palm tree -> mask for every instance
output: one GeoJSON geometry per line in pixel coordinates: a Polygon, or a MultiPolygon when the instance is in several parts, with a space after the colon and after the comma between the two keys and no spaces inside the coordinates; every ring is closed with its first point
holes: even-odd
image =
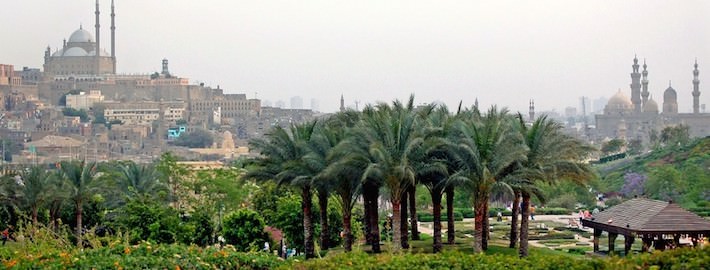
{"type": "Polygon", "coordinates": [[[309,152],[309,143],[316,127],[317,120],[305,123],[292,125],[289,131],[277,126],[262,138],[249,141],[252,148],[259,150],[262,157],[255,162],[257,167],[246,174],[246,178],[254,178],[258,180],[274,180],[279,186],[284,185],[294,187],[300,191],[302,202],[304,233],[304,245],[306,258],[315,258],[314,249],[312,215],[312,199],[313,179],[316,175],[305,162],[304,158],[309,152]]]}
{"type": "Polygon", "coordinates": [[[150,165],[139,165],[131,161],[119,165],[118,178],[120,182],[119,185],[122,189],[122,193],[130,197],[153,198],[157,195],[158,192],[167,190],[165,183],[161,182],[159,175],[154,166],[150,165]]]}
{"type": "Polygon", "coordinates": [[[544,116],[538,118],[529,127],[524,121],[522,116],[518,114],[518,119],[516,127],[518,131],[524,138],[524,143],[528,149],[525,159],[516,170],[514,174],[518,177],[526,180],[527,185],[520,189],[522,200],[521,208],[522,214],[521,219],[519,256],[523,257],[528,256],[528,219],[530,212],[530,200],[532,195],[540,195],[540,191],[534,187],[536,183],[546,182],[551,183],[557,179],[567,179],[581,183],[590,178],[591,172],[589,166],[580,161],[593,149],[579,140],[567,135],[562,132],[562,125],[544,116]]]}
{"type": "Polygon", "coordinates": [[[469,111],[469,118],[464,121],[460,122],[457,129],[459,133],[457,141],[457,163],[460,169],[451,177],[465,180],[474,196],[475,226],[474,252],[481,252],[487,248],[488,226],[488,203],[492,186],[499,184],[502,179],[516,163],[524,159],[525,149],[520,141],[520,137],[512,127],[512,119],[505,109],[499,110],[493,106],[485,115],[481,115],[477,108],[469,111]]]}
{"type": "Polygon", "coordinates": [[[359,119],[359,113],[355,111],[346,111],[337,114],[326,120],[325,125],[314,136],[314,141],[318,145],[322,145],[321,150],[329,149],[327,159],[327,166],[317,178],[329,179],[331,189],[340,204],[342,210],[344,243],[344,248],[346,252],[351,251],[354,238],[352,232],[352,210],[361,192],[362,182],[360,177],[367,166],[367,161],[364,154],[352,154],[352,151],[358,151],[363,148],[351,145],[352,141],[345,140],[359,119]]]}
{"type": "Polygon", "coordinates": [[[428,190],[432,199],[433,213],[433,252],[439,252],[442,248],[442,231],[441,220],[442,198],[445,191],[449,174],[449,170],[453,165],[451,162],[451,145],[450,136],[456,119],[449,114],[448,108],[442,105],[435,108],[432,106],[428,112],[424,111],[425,125],[423,134],[424,138],[422,146],[412,153],[412,161],[415,167],[416,177],[428,190]]]}
{"type": "Polygon", "coordinates": [[[32,218],[33,224],[37,224],[38,210],[39,208],[49,201],[52,191],[50,191],[52,179],[45,169],[38,166],[32,166],[20,174],[20,180],[17,184],[17,187],[20,198],[21,204],[30,210],[30,214],[32,218]]]}
{"type": "Polygon", "coordinates": [[[83,204],[88,201],[92,196],[100,191],[99,182],[96,169],[96,162],[77,161],[67,162],[65,161],[60,163],[60,169],[64,178],[69,184],[69,199],[74,203],[75,209],[77,246],[81,247],[83,246],[82,239],[82,226],[83,204]]]}
{"type": "Polygon", "coordinates": [[[406,246],[406,239],[407,235],[403,235],[398,229],[402,227],[401,212],[401,204],[403,196],[409,187],[414,184],[414,171],[409,159],[409,154],[422,143],[422,139],[416,135],[417,125],[417,118],[414,112],[414,99],[412,95],[406,105],[396,100],[391,106],[381,103],[375,106],[368,106],[363,110],[362,135],[368,147],[369,164],[364,173],[364,179],[369,178],[380,179],[389,192],[389,198],[393,211],[392,223],[393,233],[393,250],[397,251],[402,246],[406,246]]]}

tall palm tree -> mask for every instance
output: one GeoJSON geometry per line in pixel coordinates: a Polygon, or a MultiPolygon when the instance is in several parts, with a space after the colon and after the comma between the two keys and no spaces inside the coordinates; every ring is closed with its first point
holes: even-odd
{"type": "Polygon", "coordinates": [[[423,133],[424,140],[421,147],[412,153],[412,160],[415,167],[416,177],[428,190],[432,199],[433,213],[433,252],[439,252],[442,248],[442,231],[441,220],[442,198],[445,191],[450,170],[453,166],[450,158],[452,155],[450,138],[456,118],[451,116],[446,106],[442,105],[425,112],[421,112],[425,118],[423,133]]]}
{"type": "Polygon", "coordinates": [[[32,166],[20,174],[20,179],[19,183],[16,183],[20,197],[21,205],[24,205],[29,210],[34,224],[37,224],[38,211],[45,203],[49,201],[52,190],[50,192],[52,179],[45,169],[38,166],[32,166]]]}
{"type": "Polygon", "coordinates": [[[453,174],[453,178],[465,179],[474,196],[475,227],[474,252],[481,252],[487,248],[488,226],[488,203],[491,190],[515,164],[525,158],[525,148],[521,142],[519,134],[514,132],[512,119],[506,109],[499,110],[494,106],[483,115],[475,108],[469,112],[470,116],[459,124],[457,129],[459,133],[457,141],[457,162],[460,170],[453,174]]]}
{"type": "Polygon", "coordinates": [[[412,95],[406,105],[398,101],[393,102],[392,106],[382,103],[375,106],[368,106],[363,110],[362,131],[369,150],[369,164],[364,173],[365,178],[376,178],[380,179],[389,192],[389,198],[393,211],[392,223],[393,233],[393,250],[398,251],[402,245],[406,245],[407,234],[403,236],[400,230],[402,223],[400,210],[403,195],[414,182],[414,171],[409,159],[409,154],[422,143],[422,139],[416,135],[417,127],[417,118],[414,112],[414,99],[412,95]]]}
{"type": "Polygon", "coordinates": [[[76,229],[77,244],[79,247],[83,247],[82,236],[82,226],[83,204],[89,201],[92,196],[98,193],[101,189],[97,174],[95,162],[77,161],[73,161],[69,162],[65,161],[60,163],[60,169],[64,178],[68,182],[69,192],[69,199],[73,202],[75,207],[76,229]]]}
{"type": "Polygon", "coordinates": [[[257,166],[246,174],[246,178],[253,178],[259,180],[272,180],[281,186],[289,186],[299,190],[302,202],[304,233],[304,244],[306,259],[315,257],[314,248],[312,216],[312,202],[313,180],[316,174],[306,163],[304,157],[310,152],[309,143],[316,127],[317,120],[305,123],[292,125],[288,131],[278,126],[261,138],[250,141],[250,145],[260,152],[261,157],[255,161],[257,166]]]}
{"type": "Polygon", "coordinates": [[[529,127],[524,121],[522,116],[518,115],[516,128],[523,137],[528,150],[525,159],[517,169],[515,173],[516,177],[527,180],[528,186],[520,190],[522,199],[521,209],[522,213],[521,217],[520,240],[519,254],[522,258],[528,255],[528,229],[527,222],[530,212],[531,195],[540,194],[534,185],[543,182],[553,183],[558,179],[566,179],[582,183],[591,177],[591,168],[581,160],[594,149],[581,141],[562,132],[562,125],[544,116],[538,118],[529,127]]]}
{"type": "Polygon", "coordinates": [[[356,146],[359,144],[352,145],[353,140],[345,140],[359,119],[359,113],[355,111],[346,111],[337,114],[326,120],[325,125],[314,136],[314,141],[319,145],[323,145],[322,149],[329,149],[327,159],[327,167],[321,171],[318,178],[329,179],[331,189],[340,204],[342,210],[344,243],[344,248],[346,252],[351,251],[353,243],[352,222],[352,210],[361,192],[362,183],[361,176],[368,164],[364,154],[352,154],[352,151],[360,151],[363,149],[356,146]]]}

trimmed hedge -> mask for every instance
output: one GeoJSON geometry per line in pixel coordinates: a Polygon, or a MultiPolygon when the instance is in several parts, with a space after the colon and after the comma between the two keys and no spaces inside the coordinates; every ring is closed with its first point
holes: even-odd
{"type": "MultiPolygon", "coordinates": [[[[433,222],[434,217],[432,213],[424,212],[418,212],[417,215],[417,220],[421,222],[433,222]]],[[[454,221],[462,221],[464,217],[461,212],[454,211],[454,221]]],[[[448,221],[448,217],[446,212],[442,212],[441,217],[441,221],[448,221]]]]}
{"type": "MultiPolygon", "coordinates": [[[[607,257],[597,258],[575,257],[560,255],[544,255],[534,254],[527,258],[498,254],[491,255],[481,254],[470,255],[459,252],[445,252],[438,254],[402,254],[394,255],[390,254],[370,255],[360,252],[341,254],[323,259],[280,265],[280,269],[432,269],[528,269],[532,270],[541,269],[570,269],[574,270],[611,269],[705,269],[710,265],[710,247],[707,246],[701,249],[681,249],[622,257],[607,257]]],[[[579,248],[571,248],[567,252],[581,254],[586,250],[579,248]]]]}

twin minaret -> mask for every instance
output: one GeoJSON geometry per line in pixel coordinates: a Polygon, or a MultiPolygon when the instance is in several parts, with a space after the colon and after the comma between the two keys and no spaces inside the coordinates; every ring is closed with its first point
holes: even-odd
{"type": "MultiPolygon", "coordinates": [[[[638,58],[635,55],[633,61],[631,77],[632,81],[630,85],[631,91],[631,101],[633,105],[634,112],[638,113],[642,112],[643,103],[644,104],[649,101],[648,80],[647,64],[644,58],[643,71],[639,72],[638,58]]],[[[694,75],[693,83],[693,113],[700,113],[699,108],[699,98],[700,94],[699,87],[699,73],[697,59],[694,64],[693,77],[694,75]]]]}
{"type": "MultiPolygon", "coordinates": [[[[95,5],[95,35],[96,43],[95,54],[96,68],[95,73],[100,74],[101,59],[100,34],[100,21],[99,0],[96,0],[95,5]]],[[[116,74],[115,43],[115,12],[114,1],[112,0],[111,3],[111,40],[111,47],[112,69],[112,74],[116,74]]]]}

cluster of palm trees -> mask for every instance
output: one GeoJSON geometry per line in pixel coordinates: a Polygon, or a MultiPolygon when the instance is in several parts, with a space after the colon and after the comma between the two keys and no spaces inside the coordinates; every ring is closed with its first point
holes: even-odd
{"type": "Polygon", "coordinates": [[[64,161],[56,164],[57,169],[48,169],[42,166],[34,166],[26,168],[13,175],[9,174],[0,179],[0,197],[4,204],[14,208],[15,212],[30,219],[34,225],[38,225],[39,210],[44,209],[48,210],[50,226],[56,229],[59,225],[60,214],[63,204],[70,203],[74,212],[76,237],[78,245],[82,245],[82,235],[86,227],[82,224],[85,205],[97,195],[114,198],[112,204],[119,205],[125,202],[129,197],[154,196],[161,190],[165,190],[166,186],[160,181],[158,175],[153,166],[147,165],[138,165],[132,162],[112,163],[101,168],[98,163],[82,161],[64,161]]]}
{"type": "MultiPolygon", "coordinates": [[[[592,149],[579,140],[563,134],[561,125],[545,117],[540,117],[532,123],[526,123],[521,115],[515,115],[494,106],[482,113],[477,107],[460,108],[454,114],[443,105],[427,105],[415,107],[413,95],[406,103],[398,101],[366,106],[362,112],[344,111],[323,119],[293,125],[288,129],[276,127],[263,137],[250,142],[251,147],[260,153],[253,169],[246,173],[246,177],[262,181],[273,181],[281,186],[297,189],[302,199],[306,258],[314,257],[314,238],[312,219],[312,195],[317,193],[323,229],[327,227],[327,197],[334,196],[341,205],[343,220],[344,245],[346,252],[352,250],[353,236],[351,225],[352,209],[361,196],[364,208],[366,242],[371,245],[373,252],[380,252],[380,241],[378,199],[386,198],[392,206],[393,241],[392,250],[408,248],[410,225],[412,239],[418,239],[416,209],[414,205],[416,185],[423,185],[429,190],[433,205],[434,223],[433,248],[436,253],[442,249],[441,205],[443,196],[447,195],[448,231],[448,243],[454,244],[453,201],[454,191],[470,192],[474,200],[475,222],[474,251],[480,252],[488,248],[488,203],[493,188],[507,190],[515,197],[510,245],[515,248],[520,230],[520,256],[527,256],[527,230],[528,208],[532,196],[541,197],[540,184],[563,180],[583,182],[590,177],[590,168],[582,161],[592,149]],[[522,214],[521,227],[517,228],[517,213],[522,214]]],[[[327,248],[324,237],[321,233],[321,246],[327,248]]]]}

